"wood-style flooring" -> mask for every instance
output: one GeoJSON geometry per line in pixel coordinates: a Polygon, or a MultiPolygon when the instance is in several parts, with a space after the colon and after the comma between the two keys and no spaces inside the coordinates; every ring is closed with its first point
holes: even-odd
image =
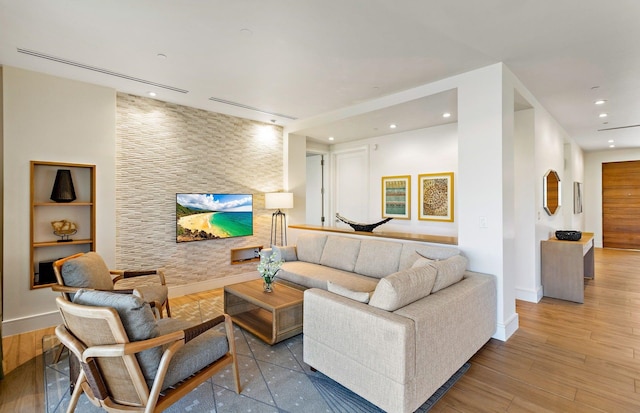
{"type": "MultiPolygon", "coordinates": [[[[517,301],[520,329],[506,342],[491,340],[471,359],[471,368],[433,408],[432,412],[632,412],[640,412],[640,288],[640,252],[603,249],[596,249],[596,279],[588,282],[585,289],[585,304],[580,304],[545,298],[539,304],[517,301]]],[[[0,412],[44,412],[41,357],[29,357],[28,351],[37,354],[39,344],[35,338],[25,338],[19,346],[21,355],[14,360],[21,365],[11,370],[0,384],[0,412]]],[[[173,305],[221,294],[221,289],[172,299],[173,305]]]]}

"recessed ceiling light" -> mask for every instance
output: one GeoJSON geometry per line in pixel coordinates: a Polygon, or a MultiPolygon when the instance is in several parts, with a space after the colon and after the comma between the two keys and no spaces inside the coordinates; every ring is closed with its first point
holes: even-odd
{"type": "Polygon", "coordinates": [[[397,125],[395,124],[391,124],[388,126],[392,129],[398,128],[397,127],[397,125]]]}
{"type": "Polygon", "coordinates": [[[451,117],[451,113],[447,112],[443,113],[442,116],[443,118],[447,118],[451,117]]]}
{"type": "Polygon", "coordinates": [[[614,143],[614,141],[615,140],[612,139],[608,140],[608,143],[614,143]]]}
{"type": "Polygon", "coordinates": [[[241,34],[248,37],[252,36],[253,33],[252,30],[251,30],[247,28],[244,28],[240,30],[240,32],[241,34]]]}
{"type": "Polygon", "coordinates": [[[166,59],[167,57],[166,55],[162,53],[158,53],[157,56],[157,58],[162,59],[166,59]]]}
{"type": "Polygon", "coordinates": [[[599,116],[600,118],[604,118],[608,116],[608,114],[606,113],[600,113],[599,116]]]}
{"type": "Polygon", "coordinates": [[[156,93],[152,91],[148,92],[148,95],[152,97],[155,97],[156,95],[156,93]]]}
{"type": "Polygon", "coordinates": [[[334,140],[334,137],[332,136],[328,138],[331,142],[332,141],[334,140]]]}
{"type": "Polygon", "coordinates": [[[602,105],[608,101],[604,99],[599,99],[594,102],[595,105],[602,105]]]}
{"type": "Polygon", "coordinates": [[[615,148],[615,146],[616,145],[612,144],[608,146],[611,148],[615,148]]]}

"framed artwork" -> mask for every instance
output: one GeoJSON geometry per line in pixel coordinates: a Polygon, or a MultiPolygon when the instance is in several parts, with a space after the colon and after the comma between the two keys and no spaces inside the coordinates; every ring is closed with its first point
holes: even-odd
{"type": "Polygon", "coordinates": [[[453,172],[444,172],[446,173],[421,174],[418,176],[419,198],[418,206],[419,210],[418,219],[422,220],[452,222],[454,221],[454,176],[453,172]]]}
{"type": "Polygon", "coordinates": [[[583,212],[582,205],[582,183],[580,182],[574,182],[574,214],[579,214],[583,212]]]}
{"type": "Polygon", "coordinates": [[[411,178],[408,174],[407,176],[394,176],[382,177],[382,217],[387,218],[406,219],[410,219],[410,200],[411,178]]]}

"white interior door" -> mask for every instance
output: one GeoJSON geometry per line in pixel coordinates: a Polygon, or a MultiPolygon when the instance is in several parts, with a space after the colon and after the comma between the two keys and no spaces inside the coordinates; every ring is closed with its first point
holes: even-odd
{"type": "Polygon", "coordinates": [[[332,215],[327,220],[335,226],[347,226],[335,219],[335,213],[339,213],[340,215],[353,221],[362,222],[368,222],[369,198],[369,174],[368,149],[365,147],[333,154],[333,170],[334,172],[332,181],[335,189],[332,205],[332,215]]]}
{"type": "Polygon", "coordinates": [[[305,222],[310,225],[323,225],[324,212],[323,203],[324,202],[323,195],[323,155],[307,155],[306,162],[306,218],[305,222]]]}

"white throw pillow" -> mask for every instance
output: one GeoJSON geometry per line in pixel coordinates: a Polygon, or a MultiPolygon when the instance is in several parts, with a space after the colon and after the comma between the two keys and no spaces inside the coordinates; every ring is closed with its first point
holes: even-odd
{"type": "Polygon", "coordinates": [[[359,302],[364,303],[368,303],[370,299],[370,293],[366,292],[353,291],[341,285],[328,281],[327,284],[327,289],[328,291],[359,302]]]}
{"type": "Polygon", "coordinates": [[[272,245],[272,250],[274,255],[274,259],[278,260],[282,260],[287,262],[294,261],[298,260],[296,252],[296,246],[280,246],[272,245]]]}

